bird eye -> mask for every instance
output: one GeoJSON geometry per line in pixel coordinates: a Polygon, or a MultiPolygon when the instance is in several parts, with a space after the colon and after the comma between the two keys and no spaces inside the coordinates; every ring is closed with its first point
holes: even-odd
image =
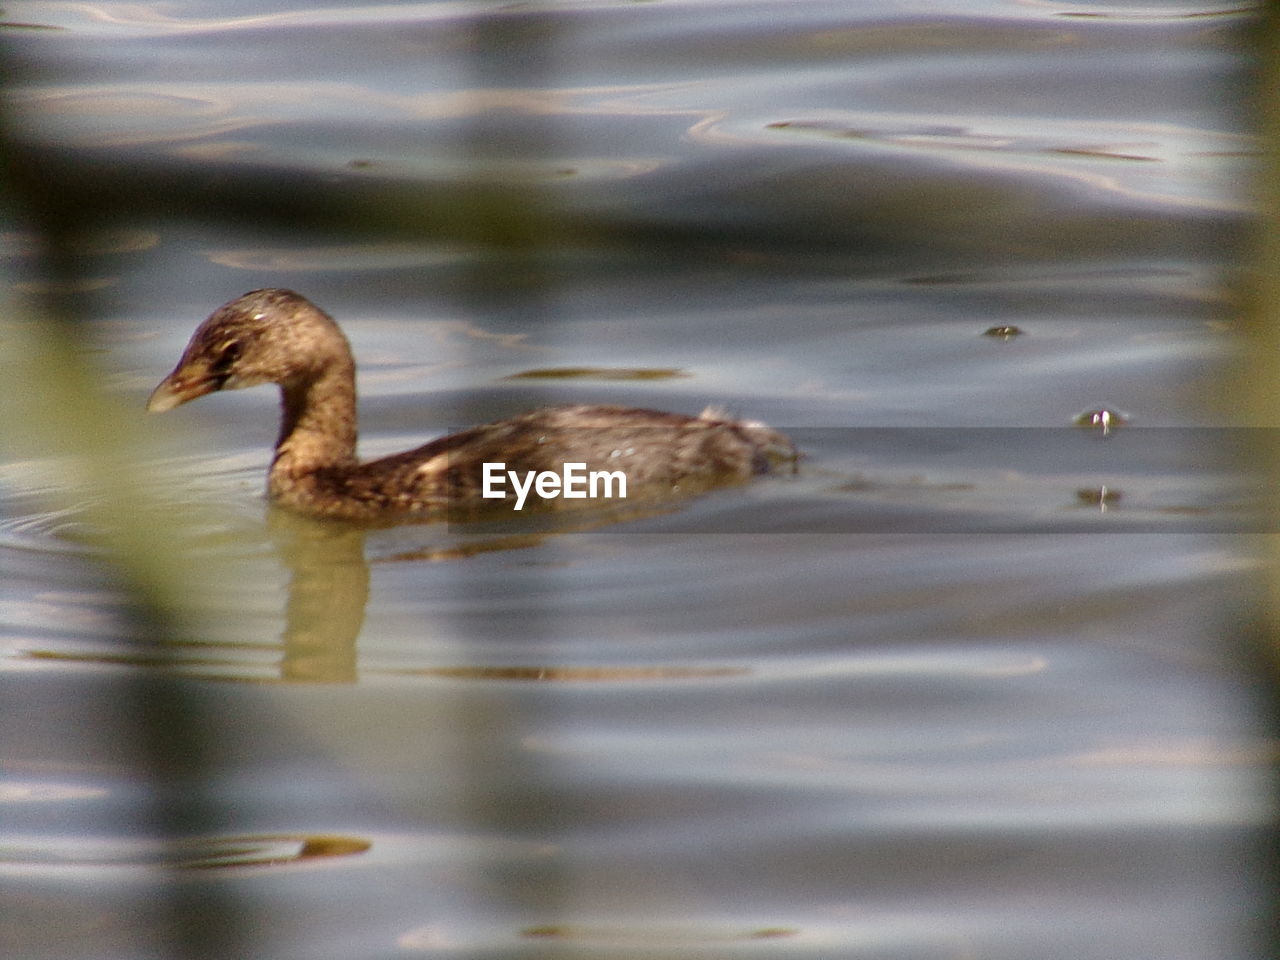
{"type": "Polygon", "coordinates": [[[239,340],[231,340],[220,346],[216,357],[210,366],[211,372],[219,374],[228,372],[239,358],[241,351],[241,346],[239,340]]]}

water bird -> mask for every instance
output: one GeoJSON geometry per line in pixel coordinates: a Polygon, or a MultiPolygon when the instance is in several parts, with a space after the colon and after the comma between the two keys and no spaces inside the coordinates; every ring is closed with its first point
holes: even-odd
{"type": "MultiPolygon", "coordinates": [[[[679,497],[746,480],[797,460],[796,448],[786,436],[758,422],[734,419],[713,407],[696,416],[611,405],[574,405],[546,407],[450,434],[408,451],[361,463],[357,455],[356,365],[349,342],[334,319],[303,296],[287,289],[269,288],[248,292],[219,307],[196,329],[177,364],[148,397],[147,411],[164,412],[209,393],[275,382],[281,390],[282,418],[267,481],[268,498],[279,505],[312,516],[378,524],[464,518],[513,501],[510,488],[499,501],[485,487],[485,464],[502,463],[506,470],[542,474],[573,464],[588,472],[623,472],[628,497],[649,500],[679,497]]],[[[569,504],[538,489],[534,505],[553,507],[569,504]]]]}

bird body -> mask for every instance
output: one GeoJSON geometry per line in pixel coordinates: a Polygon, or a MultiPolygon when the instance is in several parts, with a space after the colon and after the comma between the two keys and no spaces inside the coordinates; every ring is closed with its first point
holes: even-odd
{"type": "MultiPolygon", "coordinates": [[[[282,395],[281,427],[268,477],[268,496],[279,504],[310,515],[364,522],[394,522],[464,518],[513,503],[517,493],[508,486],[499,499],[485,492],[486,463],[530,475],[564,470],[566,464],[580,465],[586,472],[623,473],[627,496],[656,500],[744,481],[798,456],[788,438],[760,423],[732,419],[712,408],[695,417],[653,410],[607,405],[575,405],[546,407],[444,436],[412,450],[362,463],[357,456],[357,404],[354,360],[346,337],[333,319],[301,295],[280,288],[252,291],[220,307],[197,328],[176,367],[155,389],[148,400],[149,411],[162,412],[214,391],[277,383],[282,395]]],[[[532,495],[530,500],[543,507],[571,506],[558,496],[532,495]]]]}

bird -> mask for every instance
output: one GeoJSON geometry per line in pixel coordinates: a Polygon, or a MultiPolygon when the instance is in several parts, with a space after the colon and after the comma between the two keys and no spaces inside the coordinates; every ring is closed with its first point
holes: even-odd
{"type": "Polygon", "coordinates": [[[283,398],[280,428],[267,478],[267,499],[285,508],[315,517],[376,524],[477,518],[527,501],[535,509],[600,504],[569,502],[565,485],[526,483],[520,497],[520,480],[548,473],[581,478],[596,474],[622,479],[611,492],[647,501],[684,497],[796,464],[799,454],[789,438],[757,421],[734,419],[716,407],[695,416],[622,406],[583,404],[545,407],[443,436],[414,449],[364,462],[357,457],[356,363],[347,338],[333,317],[303,296],[288,289],[268,288],[248,292],[222,305],[197,327],[174,369],[155,387],[146,404],[149,412],[165,412],[212,392],[275,383],[283,398]],[[566,475],[566,464],[580,472],[566,475]]]}

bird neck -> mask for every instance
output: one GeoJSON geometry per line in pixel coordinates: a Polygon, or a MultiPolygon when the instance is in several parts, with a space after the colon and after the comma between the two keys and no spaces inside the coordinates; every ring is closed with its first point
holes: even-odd
{"type": "Polygon", "coordinates": [[[281,428],[271,472],[298,477],[326,467],[356,464],[357,418],[354,363],[340,360],[328,365],[314,376],[298,379],[281,385],[283,410],[281,428]]]}

